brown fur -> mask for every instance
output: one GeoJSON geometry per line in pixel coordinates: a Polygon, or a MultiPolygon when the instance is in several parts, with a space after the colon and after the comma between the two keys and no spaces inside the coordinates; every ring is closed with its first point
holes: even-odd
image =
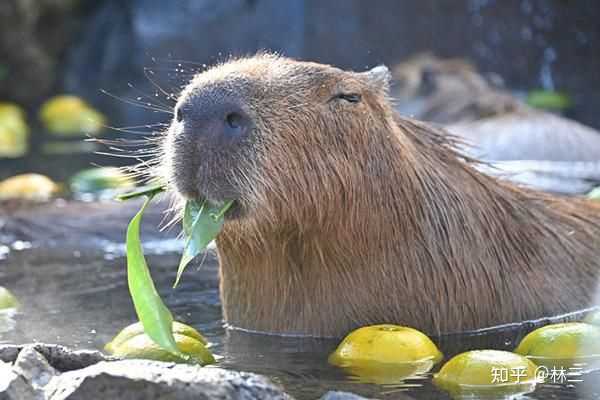
{"type": "Polygon", "coordinates": [[[477,172],[471,162],[456,152],[452,137],[421,122],[398,117],[387,98],[387,85],[378,74],[348,72],[320,64],[303,63],[270,55],[261,55],[220,65],[196,77],[180,100],[180,106],[191,96],[204,96],[215,87],[230,87],[234,96],[241,93],[257,124],[253,137],[233,158],[223,154],[201,164],[197,172],[180,171],[190,148],[172,131],[167,137],[165,154],[171,181],[178,187],[189,185],[189,176],[204,183],[208,168],[231,171],[227,178],[196,189],[216,201],[211,186],[235,186],[243,217],[229,219],[217,240],[221,278],[221,292],[225,318],[231,325],[252,330],[338,337],[359,326],[384,322],[410,325],[430,333],[453,332],[548,316],[589,306],[596,288],[600,256],[600,208],[581,200],[568,200],[521,189],[477,172]],[[354,105],[330,100],[333,92],[360,92],[363,101],[354,105]]]}

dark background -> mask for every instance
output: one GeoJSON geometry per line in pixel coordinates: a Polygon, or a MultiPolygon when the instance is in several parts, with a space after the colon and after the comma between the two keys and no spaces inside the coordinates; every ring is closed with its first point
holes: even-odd
{"type": "Polygon", "coordinates": [[[172,104],[153,84],[176,96],[182,85],[205,64],[210,65],[231,55],[243,55],[266,49],[301,59],[314,60],[360,71],[383,62],[390,66],[417,52],[430,51],[441,57],[461,57],[472,61],[481,71],[498,73],[510,89],[524,92],[539,88],[566,92],[575,103],[568,116],[600,129],[598,111],[600,100],[600,3],[595,0],[324,0],[97,0],[1,0],[0,5],[0,101],[16,101],[32,113],[48,95],[65,92],[77,94],[108,115],[112,126],[128,126],[169,120],[169,114],[151,112],[102,93],[101,88],[124,100],[172,104]]]}

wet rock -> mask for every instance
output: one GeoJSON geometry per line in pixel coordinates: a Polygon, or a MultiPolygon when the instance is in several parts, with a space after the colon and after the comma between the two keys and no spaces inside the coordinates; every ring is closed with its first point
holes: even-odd
{"type": "Polygon", "coordinates": [[[98,351],[90,350],[72,350],[66,347],[59,345],[38,343],[29,345],[0,345],[0,361],[8,363],[17,363],[22,353],[28,356],[21,361],[24,362],[31,358],[30,351],[35,351],[45,358],[50,366],[54,369],[60,372],[64,372],[84,368],[102,361],[111,359],[98,351]]]}
{"type": "MultiPolygon", "coordinates": [[[[36,351],[33,346],[27,346],[21,349],[12,365],[8,362],[0,361],[0,399],[39,400],[45,399],[44,390],[44,386],[58,373],[48,362],[45,357],[36,351]]],[[[10,353],[13,353],[14,348],[10,348],[10,353]]]]}
{"type": "MultiPolygon", "coordinates": [[[[107,243],[123,243],[125,239],[126,228],[130,220],[140,208],[142,200],[132,200],[124,202],[108,201],[94,202],[65,201],[61,199],[47,203],[37,204],[26,202],[0,202],[0,241],[4,243],[10,243],[17,240],[34,243],[34,247],[38,245],[47,249],[58,247],[64,249],[74,249],[81,250],[107,243]]],[[[166,202],[156,201],[149,207],[144,216],[142,227],[142,239],[146,241],[175,238],[180,230],[174,229],[164,232],[159,229],[165,217],[166,202]]]]}
{"type": "Polygon", "coordinates": [[[45,357],[35,350],[33,346],[26,346],[19,352],[18,356],[13,365],[12,370],[12,374],[17,374],[19,383],[24,392],[36,399],[44,399],[44,386],[55,376],[59,374],[48,362],[45,357]]]}
{"type": "Polygon", "coordinates": [[[50,400],[66,400],[104,398],[111,399],[136,399],[165,398],[180,400],[195,399],[237,399],[241,400],[260,399],[290,399],[281,389],[263,377],[249,373],[229,371],[220,369],[143,360],[120,360],[122,361],[102,362],[80,370],[67,372],[52,380],[46,389],[46,398],[50,400]]]}
{"type": "Polygon", "coordinates": [[[20,346],[14,345],[0,345],[0,400],[24,400],[131,399],[166,398],[175,400],[220,398],[224,400],[279,399],[292,399],[282,389],[270,382],[267,378],[250,373],[230,371],[218,368],[144,360],[117,360],[107,357],[96,351],[75,351],[59,345],[38,344],[20,346]]]}
{"type": "Polygon", "coordinates": [[[20,351],[18,356],[13,365],[13,370],[20,375],[26,378],[35,389],[41,388],[47,384],[54,375],[55,377],[58,373],[48,362],[44,356],[35,350],[34,346],[26,346],[20,351]]]}
{"type": "Polygon", "coordinates": [[[35,390],[27,383],[25,379],[14,371],[11,364],[0,361],[0,400],[37,400],[37,396],[35,390]]]}

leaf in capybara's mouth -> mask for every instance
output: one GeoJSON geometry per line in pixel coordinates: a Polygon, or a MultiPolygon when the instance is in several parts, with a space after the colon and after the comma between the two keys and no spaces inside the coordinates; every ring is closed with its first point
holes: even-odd
{"type": "Polygon", "coordinates": [[[208,200],[199,201],[193,200],[188,200],[185,206],[183,222],[183,227],[186,240],[184,251],[179,265],[175,282],[174,287],[178,285],[181,276],[186,267],[193,258],[205,250],[208,244],[215,239],[222,229],[224,221],[224,215],[231,206],[233,202],[229,201],[220,207],[210,204],[208,200]]]}

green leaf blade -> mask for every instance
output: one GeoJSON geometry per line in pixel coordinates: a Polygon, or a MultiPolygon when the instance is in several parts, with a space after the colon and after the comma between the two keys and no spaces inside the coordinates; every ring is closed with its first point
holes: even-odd
{"type": "Polygon", "coordinates": [[[177,286],[184,271],[190,261],[205,250],[209,243],[213,241],[222,229],[224,222],[224,214],[231,206],[233,202],[229,201],[220,207],[212,205],[206,200],[201,203],[190,199],[185,205],[183,224],[184,233],[187,238],[182,256],[179,265],[175,282],[173,287],[177,286]]]}
{"type": "Polygon", "coordinates": [[[161,184],[153,185],[142,187],[134,191],[126,193],[116,196],[116,200],[124,201],[143,196],[153,197],[157,194],[166,191],[166,187],[161,184]]]}
{"type": "Polygon", "coordinates": [[[144,256],[140,238],[140,227],[143,213],[154,195],[150,195],[128,226],[126,239],[128,284],[130,292],[138,318],[142,323],[146,334],[161,347],[181,357],[186,358],[177,346],[172,331],[173,317],[162,301],[154,285],[144,256]]]}

